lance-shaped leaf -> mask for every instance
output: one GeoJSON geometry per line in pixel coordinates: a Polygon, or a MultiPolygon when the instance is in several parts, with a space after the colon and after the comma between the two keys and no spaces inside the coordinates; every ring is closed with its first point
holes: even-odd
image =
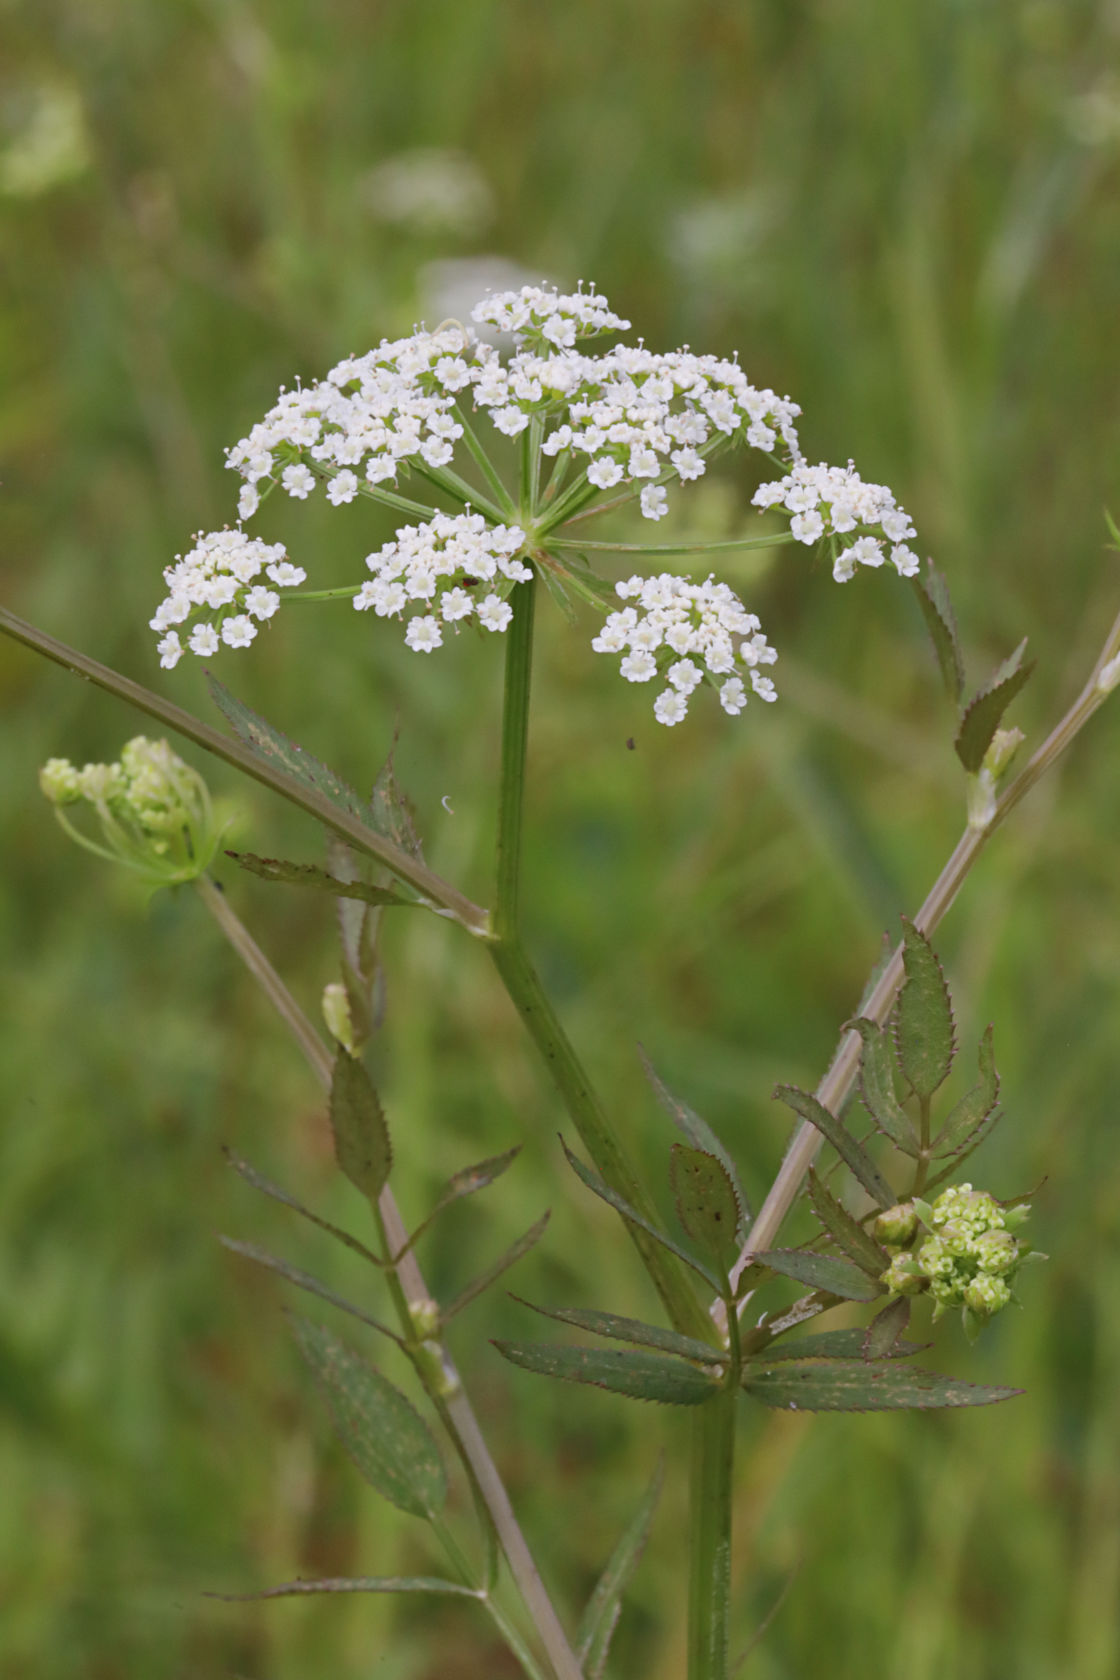
{"type": "Polygon", "coordinates": [[[351,787],[332,770],[238,699],[208,672],[207,679],[212,699],[230,724],[236,736],[247,746],[301,783],[324,797],[337,807],[381,832],[369,807],[351,787]]]}
{"type": "MultiPolygon", "coordinates": [[[[866,1334],[864,1329],[852,1328],[818,1332],[790,1340],[768,1344],[757,1357],[760,1362],[768,1366],[779,1361],[806,1361],[811,1359],[852,1361],[862,1357],[866,1334]]],[[[888,1357],[899,1359],[909,1357],[931,1345],[897,1340],[892,1345],[888,1357]]]]}
{"type": "Polygon", "coordinates": [[[894,1086],[893,1061],[887,1035],[873,1022],[860,1016],[845,1024],[859,1033],[863,1042],[861,1054],[860,1089],[865,1107],[879,1129],[904,1152],[916,1157],[920,1149],[920,1141],[915,1126],[897,1099],[894,1086]]]}
{"type": "Polygon", "coordinates": [[[585,1680],[603,1680],[611,1640],[620,1615],[622,1597],[635,1573],[647,1543],[663,1482],[664,1460],[662,1456],[638,1508],[611,1555],[584,1612],[576,1638],[576,1653],[585,1680]]]}
{"type": "Polygon", "coordinates": [[[866,1271],[846,1260],[799,1250],[775,1250],[757,1253],[755,1259],[775,1271],[817,1289],[852,1301],[872,1301],[885,1292],[876,1279],[869,1278],[866,1271]]]}
{"type": "Polygon", "coordinates": [[[369,803],[369,809],[375,829],[417,859],[423,862],[423,849],[415,824],[413,809],[408,799],[403,793],[395,777],[394,760],[397,737],[395,732],[392,746],[373,786],[369,803]]]}
{"type": "Polygon", "coordinates": [[[561,1144],[568,1162],[586,1187],[616,1210],[631,1224],[644,1231],[701,1276],[715,1294],[719,1294],[723,1286],[714,1273],[694,1256],[656,1228],[605,1182],[596,1172],[579,1161],[561,1137],[561,1144]]]}
{"type": "MultiPolygon", "coordinates": [[[[340,939],[341,971],[349,1014],[350,1036],[348,1045],[357,1055],[381,1025],[385,1004],[384,976],[378,958],[378,940],[382,908],[349,896],[339,896],[335,902],[340,939]]],[[[368,864],[332,834],[327,836],[329,873],[341,883],[349,884],[364,881],[368,864]]]]}
{"type": "Polygon", "coordinates": [[[680,1144],[674,1144],[671,1150],[670,1173],[678,1215],[685,1231],[715,1265],[719,1273],[726,1275],[737,1257],[739,1246],[737,1234],[741,1223],[741,1209],[732,1183],[721,1161],[712,1154],[680,1144]]]}
{"type": "Polygon", "coordinates": [[[889,1185],[860,1143],[850,1135],[842,1123],[812,1095],[792,1086],[781,1085],[775,1088],[774,1095],[815,1127],[837,1152],[859,1182],[882,1208],[892,1206],[896,1199],[889,1185]]]}
{"type": "Polygon", "coordinates": [[[447,1182],[428,1215],[413,1232],[404,1246],[395,1257],[398,1261],[403,1254],[410,1250],[428,1229],[439,1214],[456,1201],[486,1188],[500,1177],[519,1155],[522,1146],[518,1145],[503,1153],[460,1170],[447,1182]]]}
{"type": "Polygon", "coordinates": [[[943,682],[950,698],[955,704],[960,702],[964,684],[964,669],[955,617],[945,579],[928,559],[925,575],[912,577],[911,582],[934,647],[943,682]]]}
{"type": "Polygon", "coordinates": [[[376,1267],[384,1268],[386,1262],[347,1232],[317,1215],[283,1189],[261,1174],[248,1163],[226,1150],[226,1155],[230,1165],[254,1188],[274,1200],[291,1209],[321,1229],[327,1232],[348,1248],[376,1267]]]}
{"type": "Polygon", "coordinates": [[[429,1429],[404,1395],[369,1364],[321,1326],[293,1316],[293,1326],[299,1346],[329,1407],[337,1435],[365,1479],[397,1508],[426,1519],[438,1514],[445,1500],[447,1488],[445,1468],[429,1429]]]}
{"type": "Polygon", "coordinates": [[[248,872],[264,880],[313,888],[347,900],[355,900],[374,906],[404,905],[414,907],[423,906],[424,900],[406,898],[391,888],[368,885],[360,880],[344,881],[316,865],[261,857],[254,854],[227,851],[225,855],[248,872]]]}
{"type": "Polygon", "coordinates": [[[958,757],[967,772],[974,775],[981,769],[984,757],[1009,704],[1024,686],[1034,670],[1034,661],[1024,665],[1023,658],[1027,644],[1025,638],[1009,658],[1003,662],[966,708],[956,737],[955,746],[958,757]]]}
{"type": "Polygon", "coordinates": [[[547,1210],[540,1219],[508,1248],[489,1268],[465,1286],[441,1313],[441,1321],[445,1324],[472,1302],[524,1256],[539,1241],[549,1222],[550,1215],[547,1210]]]}
{"type": "Polygon", "coordinates": [[[627,1342],[715,1365],[725,1365],[729,1357],[727,1350],[671,1330],[625,1317],[591,1309],[549,1309],[512,1296],[521,1304],[546,1317],[607,1338],[627,1342]]]}
{"type": "Polygon", "coordinates": [[[808,1179],[809,1198],[814,1211],[824,1227],[846,1255],[873,1278],[878,1279],[889,1263],[889,1257],[881,1247],[830,1192],[812,1167],[808,1179]]]}
{"type": "Polygon", "coordinates": [[[636,1399],[674,1405],[697,1405],[711,1399],[719,1390],[719,1374],[684,1361],[634,1349],[604,1349],[566,1345],[496,1341],[492,1344],[507,1360],[527,1370],[554,1378],[597,1387],[636,1399]]]}
{"type": "Polygon", "coordinates": [[[451,1581],[426,1577],[359,1577],[342,1578],[299,1579],[257,1592],[231,1594],[211,1592],[202,1596],[229,1603],[244,1602],[319,1594],[376,1593],[413,1593],[450,1595],[477,1599],[486,1596],[479,1591],[451,1581]]]}
{"type": "Polygon", "coordinates": [[[639,1045],[639,1054],[644,1071],[658,1102],[687,1140],[694,1148],[715,1157],[722,1165],[732,1186],[738,1214],[737,1239],[741,1244],[747,1232],[750,1210],[742,1188],[735,1162],[718,1136],[703,1118],[673,1094],[658,1076],[643,1048],[639,1045]]]}
{"type": "Polygon", "coordinates": [[[902,920],[904,937],[903,962],[907,979],[900,992],[894,1018],[894,1039],[899,1069],[917,1096],[926,1098],[939,1088],[950,1072],[955,1051],[954,1023],[949,992],[939,961],[929,941],[905,916],[902,920]]]}
{"type": "Polygon", "coordinates": [[[790,1361],[769,1368],[748,1363],[744,1370],[741,1387],[754,1398],[773,1408],[809,1411],[870,1411],[912,1409],[923,1410],[992,1404],[1019,1395],[1022,1390],[977,1385],[892,1361],[876,1364],[860,1359],[800,1365],[790,1361]]]}
{"type": "Polygon", "coordinates": [[[892,1357],[909,1323],[911,1307],[909,1299],[901,1295],[890,1302],[871,1322],[864,1334],[861,1351],[865,1361],[875,1362],[892,1357]]]}
{"type": "Polygon", "coordinates": [[[980,1042],[978,1055],[980,1079],[958,1102],[950,1112],[934,1144],[934,1154],[946,1155],[966,1146],[995,1109],[998,1102],[1000,1083],[994,1060],[992,1028],[989,1024],[980,1042]]]}
{"type": "Polygon", "coordinates": [[[376,1200],[387,1182],[392,1160],[392,1152],[386,1123],[377,1094],[362,1064],[340,1046],[336,1055],[331,1087],[329,1108],[337,1161],[342,1172],[369,1200],[376,1200]]]}
{"type": "Polygon", "coordinates": [[[404,1345],[400,1336],[310,1274],[250,1242],[245,1242],[222,1235],[219,1239],[224,1247],[274,1272],[295,1286],[322,1299],[359,1320],[371,1328],[386,1336],[399,1345],[404,1345]]]}

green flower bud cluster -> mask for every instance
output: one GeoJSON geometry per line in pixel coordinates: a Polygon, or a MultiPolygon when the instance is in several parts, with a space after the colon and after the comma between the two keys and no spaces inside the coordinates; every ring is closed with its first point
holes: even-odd
{"type": "Polygon", "coordinates": [[[907,1296],[929,1293],[934,1302],[934,1320],[953,1307],[961,1307],[965,1333],[973,1340],[985,1323],[1013,1300],[1012,1281],[1026,1259],[1039,1257],[1013,1235],[1030,1213],[1027,1203],[1004,1208],[990,1195],[966,1183],[946,1190],[931,1205],[919,1199],[887,1210],[876,1219],[875,1234],[891,1255],[890,1264],[880,1279],[892,1293],[907,1296]]]}
{"type": "Polygon", "coordinates": [[[221,840],[222,825],[216,823],[208,789],[199,774],[178,757],[166,742],[137,737],[125,744],[118,763],[85,765],[80,771],[66,759],[51,758],[39,773],[41,791],[54,806],[59,823],[76,842],[96,854],[134,870],[155,885],[169,885],[193,879],[209,868],[221,840]],[[96,815],[102,842],[95,841],[67,818],[66,809],[84,804],[96,815]]]}

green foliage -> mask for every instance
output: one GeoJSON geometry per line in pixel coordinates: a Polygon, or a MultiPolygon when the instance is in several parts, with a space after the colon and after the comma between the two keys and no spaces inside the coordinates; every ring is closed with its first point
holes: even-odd
{"type": "Polygon", "coordinates": [[[847,1025],[859,1032],[863,1041],[860,1071],[860,1090],[865,1106],[878,1128],[905,1153],[916,1156],[921,1146],[914,1123],[898,1101],[895,1089],[891,1045],[888,1035],[874,1023],[862,1018],[856,1018],[847,1025]]]}
{"type": "Polygon", "coordinates": [[[742,1188],[738,1170],[733,1158],[718,1136],[705,1120],[673,1094],[659,1077],[645,1052],[639,1047],[643,1069],[659,1103],[694,1149],[715,1157],[722,1166],[731,1186],[736,1206],[735,1238],[741,1243],[749,1227],[749,1210],[742,1188]]]}
{"type": "Polygon", "coordinates": [[[979,1044],[980,1080],[952,1108],[934,1142],[934,1153],[940,1155],[957,1155],[970,1145],[986,1122],[994,1122],[1000,1087],[999,1076],[995,1066],[992,1040],[993,1028],[988,1026],[979,1044]]]}
{"type": "Polygon", "coordinates": [[[742,1212],[732,1181],[721,1161],[711,1154],[674,1143],[670,1157],[670,1171],[678,1214],[683,1228],[722,1274],[730,1270],[737,1256],[742,1212]]]}
{"type": "Polygon", "coordinates": [[[872,1301],[884,1292],[876,1279],[871,1279],[863,1267],[845,1260],[798,1250],[759,1251],[755,1260],[781,1274],[795,1279],[814,1289],[851,1301],[872,1301]]]}
{"type": "MultiPolygon", "coordinates": [[[[819,1359],[848,1361],[865,1356],[868,1331],[859,1329],[842,1329],[817,1332],[768,1344],[759,1358],[769,1366],[777,1361],[819,1359]]],[[[878,1357],[907,1358],[922,1350],[922,1344],[895,1340],[891,1345],[889,1353],[878,1357]]],[[[890,1308],[885,1308],[872,1323],[878,1322],[890,1308]]]]}
{"type": "Polygon", "coordinates": [[[1022,663],[1027,643],[1025,637],[1010,657],[1002,663],[965,709],[955,743],[957,754],[965,769],[971,774],[979,773],[984,758],[1008,706],[1025,685],[1035,669],[1035,662],[1022,663]]]}
{"type": "Polygon", "coordinates": [[[592,1309],[564,1309],[546,1308],[515,1297],[519,1302],[546,1317],[605,1337],[680,1355],[685,1358],[715,1365],[727,1364],[727,1351],[669,1329],[648,1324],[631,1318],[592,1309]]]}
{"type": "Polygon", "coordinates": [[[603,1680],[611,1642],[621,1611],[622,1599],[636,1571],[646,1547],[664,1480],[664,1461],[662,1457],[638,1507],[609,1558],[580,1621],[575,1648],[586,1680],[603,1680]]]}
{"type": "Polygon", "coordinates": [[[904,916],[903,921],[904,942],[903,959],[907,979],[901,990],[893,1019],[895,1047],[900,1071],[916,1095],[923,1099],[931,1096],[948,1077],[955,1052],[955,1030],[949,993],[939,960],[925,936],[904,916]]]}
{"type": "Polygon", "coordinates": [[[305,787],[327,799],[340,810],[364,823],[377,828],[370,806],[339,776],[298,743],[241,701],[212,675],[208,674],[208,684],[213,702],[223,714],[237,737],[247,746],[305,787]]]}
{"type": "Polygon", "coordinates": [[[480,1274],[460,1290],[441,1312],[443,1322],[448,1322],[478,1297],[533,1248],[543,1235],[549,1223],[550,1215],[547,1210],[535,1223],[480,1274]]]}
{"type": "Polygon", "coordinates": [[[401,1344],[401,1338],[389,1328],[337,1293],[311,1274],[270,1253],[254,1243],[223,1236],[220,1240],[225,1248],[274,1272],[296,1287],[313,1294],[331,1304],[396,1342],[401,1344]]]}
{"type": "Polygon", "coordinates": [[[392,1161],[392,1150],[386,1121],[378,1096],[361,1062],[340,1046],[336,1054],[330,1092],[330,1119],[338,1165],[345,1176],[371,1201],[376,1201],[388,1179],[392,1161]]]}
{"type": "Polygon", "coordinates": [[[533,1344],[496,1340],[493,1344],[506,1359],[526,1370],[569,1382],[593,1386],[634,1399],[681,1406],[694,1406],[711,1400],[718,1390],[718,1378],[711,1371],[680,1360],[634,1349],[612,1350],[554,1344],[533,1344]]]}
{"type": "Polygon", "coordinates": [[[404,898],[392,889],[368,885],[360,881],[343,881],[318,866],[260,857],[254,854],[229,851],[227,855],[243,869],[263,880],[314,888],[349,901],[355,901],[377,907],[406,904],[416,906],[418,901],[404,898]]]}
{"type": "Polygon", "coordinates": [[[891,1205],[895,1198],[888,1183],[864,1148],[847,1130],[843,1123],[829,1112],[816,1097],[795,1087],[778,1085],[773,1094],[816,1128],[840,1156],[857,1180],[879,1205],[885,1208],[891,1205]]]}
{"type": "Polygon", "coordinates": [[[460,1170],[452,1176],[442,1190],[428,1215],[413,1231],[406,1246],[400,1253],[408,1252],[430,1228],[438,1216],[457,1201],[487,1188],[503,1175],[521,1152],[519,1144],[499,1155],[491,1157],[460,1170]]]}
{"type": "Polygon", "coordinates": [[[980,1385],[889,1362],[879,1364],[860,1359],[847,1362],[839,1360],[799,1365],[792,1361],[773,1367],[749,1364],[743,1372],[742,1386],[750,1396],[773,1408],[814,1411],[923,1410],[988,1405],[1017,1396],[1021,1390],[980,1385]]]}
{"type": "Polygon", "coordinates": [[[655,1239],[660,1245],[683,1261],[705,1281],[714,1293],[720,1293],[721,1287],[720,1281],[714,1273],[694,1256],[643,1218],[624,1198],[620,1196],[591,1169],[578,1160],[561,1139],[563,1149],[570,1165],[587,1188],[621,1214],[623,1218],[655,1239]]]}
{"type": "Polygon", "coordinates": [[[955,615],[945,578],[931,561],[927,559],[925,573],[910,579],[934,647],[943,683],[951,700],[959,704],[964,686],[964,668],[955,615]]]}
{"type": "Polygon", "coordinates": [[[888,1257],[880,1246],[831,1194],[816,1172],[810,1168],[808,1191],[810,1203],[826,1231],[849,1258],[865,1272],[877,1279],[886,1265],[888,1257]]]}

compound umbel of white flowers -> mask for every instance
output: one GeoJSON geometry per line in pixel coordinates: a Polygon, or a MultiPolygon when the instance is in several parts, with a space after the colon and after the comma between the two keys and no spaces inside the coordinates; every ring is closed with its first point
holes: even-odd
{"type": "MultiPolygon", "coordinates": [[[[473,321],[508,336],[514,349],[505,357],[470,326],[448,322],[343,359],[323,379],[282,391],[271,410],[228,452],[227,463],[242,479],[238,514],[249,520],[272,491],[302,502],[319,493],[337,507],[368,496],[411,520],[366,560],[370,581],[341,589],[300,592],[307,575],[279,543],[270,544],[237,528],[197,535],[193,547],[164,572],[168,593],[154,614],[161,664],[172,668],[187,650],[201,657],[249,645],[285,600],[350,596],[356,608],[404,622],[408,647],[429,653],[464,627],[501,633],[511,620],[510,593],[542,566],[573,583],[575,592],[603,607],[610,587],[581,574],[565,554],[624,546],[580,543],[568,525],[629,501],[653,524],[669,511],[670,489],[699,479],[715,457],[736,447],[760,452],[782,474],[754,492],[755,506],[787,513],[789,531],[766,540],[825,546],[838,582],[889,559],[902,576],[917,571],[913,526],[888,489],[864,482],[853,469],[806,465],[796,431],[797,404],[750,383],[737,361],[681,350],[659,354],[640,342],[591,351],[587,340],[630,327],[593,287],[570,293],[536,285],[488,296],[473,309],[473,321]],[[489,452],[500,439],[518,441],[517,490],[507,486],[489,452]]],[[[615,586],[636,604],[610,614],[594,650],[622,654],[621,674],[632,683],[666,679],[653,707],[658,721],[670,725],[683,719],[694,687],[712,685],[729,715],[743,711],[750,691],[767,701],[776,697],[772,682],[757,669],[777,658],[754,617],[726,585],[663,573],[615,586]]],[[[668,552],[697,553],[724,545],[689,544],[668,552]]],[[[658,557],[657,546],[626,545],[629,552],[658,557]]]]}

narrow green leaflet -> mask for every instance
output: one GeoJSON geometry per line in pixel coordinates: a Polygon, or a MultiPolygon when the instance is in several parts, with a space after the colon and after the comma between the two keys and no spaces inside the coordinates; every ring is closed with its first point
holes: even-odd
{"type": "Polygon", "coordinates": [[[739,1251],[738,1231],[742,1220],[741,1209],[731,1181],[721,1161],[712,1154],[680,1144],[674,1144],[671,1149],[670,1174],[679,1218],[686,1233],[701,1248],[722,1274],[726,1274],[734,1263],[739,1251]]]}
{"type": "Polygon", "coordinates": [[[636,1571],[648,1540],[664,1477],[664,1460],[662,1456],[638,1508],[611,1555],[584,1612],[576,1637],[576,1652],[585,1680],[603,1680],[611,1639],[620,1615],[622,1597],[636,1571]]]}
{"type": "Polygon", "coordinates": [[[812,1095],[792,1086],[778,1085],[773,1095],[812,1124],[832,1146],[872,1198],[884,1209],[893,1205],[896,1199],[889,1185],[860,1143],[849,1134],[843,1124],[812,1095]]]}
{"type": "Polygon", "coordinates": [[[876,1279],[869,1278],[865,1270],[849,1261],[799,1250],[761,1251],[753,1258],[775,1271],[819,1290],[854,1301],[869,1301],[877,1299],[885,1291],[876,1279]]]}
{"type": "Polygon", "coordinates": [[[369,1364],[321,1326],[293,1316],[292,1324],[299,1346],[327,1402],[338,1436],[364,1478],[397,1508],[422,1518],[431,1518],[442,1509],[447,1489],[445,1469],[429,1429],[404,1395],[369,1364]]]}
{"type": "Polygon", "coordinates": [[[891,1361],[878,1365],[860,1359],[799,1366],[790,1361],[772,1368],[748,1363],[743,1373],[742,1386],[750,1396],[773,1408],[809,1411],[870,1411],[904,1409],[935,1409],[992,1404],[1022,1394],[1021,1390],[972,1384],[891,1361]]]}
{"type": "Polygon", "coordinates": [[[519,1303],[548,1318],[611,1339],[623,1341],[715,1365],[725,1365],[729,1357],[727,1351],[673,1330],[647,1324],[630,1318],[590,1309],[548,1309],[514,1296],[519,1303]]]}
{"type": "Polygon", "coordinates": [[[1028,681],[1035,667],[1034,661],[1024,665],[1023,658],[1027,644],[1025,638],[1010,657],[1002,663],[987,684],[983,686],[965,709],[955,742],[956,753],[967,773],[976,774],[981,769],[984,757],[1008,706],[1028,681]]]}
{"type": "Polygon", "coordinates": [[[342,1172],[369,1200],[376,1200],[387,1182],[392,1160],[392,1152],[386,1123],[377,1094],[362,1064],[340,1046],[336,1056],[331,1085],[329,1111],[337,1161],[342,1172]]]}
{"type": "Polygon", "coordinates": [[[681,1246],[665,1235],[643,1217],[622,1197],[609,1186],[596,1172],[579,1161],[561,1137],[561,1144],[568,1162],[586,1187],[620,1213],[627,1221],[648,1234],[663,1247],[675,1255],[701,1276],[715,1294],[720,1294],[722,1284],[712,1271],[681,1246]]]}
{"type": "Polygon", "coordinates": [[[415,824],[412,806],[400,788],[395,776],[394,763],[396,740],[395,734],[393,745],[373,786],[368,807],[374,829],[420,861],[423,861],[423,849],[415,824]]]}
{"type": "MultiPolygon", "coordinates": [[[[789,1360],[804,1361],[812,1359],[852,1361],[862,1357],[867,1332],[860,1328],[816,1332],[784,1342],[775,1342],[766,1346],[757,1357],[768,1366],[776,1362],[789,1360]]],[[[889,1357],[898,1359],[910,1357],[930,1345],[897,1340],[892,1344],[889,1357]]]]}
{"type": "Polygon", "coordinates": [[[294,1211],[319,1228],[329,1233],[345,1246],[379,1269],[384,1268],[385,1262],[357,1239],[341,1228],[317,1215],[279,1186],[261,1174],[248,1163],[226,1150],[226,1156],[229,1163],[247,1183],[260,1192],[294,1211]]]}
{"type": "Polygon", "coordinates": [[[939,961],[929,941],[905,916],[902,920],[904,938],[903,959],[906,981],[900,992],[894,1018],[894,1042],[900,1070],[918,1097],[928,1097],[939,1088],[950,1072],[955,1052],[955,1031],[950,996],[939,961]]]}
{"type": "Polygon", "coordinates": [[[348,1578],[299,1579],[257,1592],[231,1594],[210,1592],[202,1596],[230,1603],[246,1602],[316,1594],[375,1593],[419,1593],[451,1595],[477,1599],[483,1596],[479,1591],[451,1581],[426,1577],[359,1577],[348,1578]]]}
{"type": "MultiPolygon", "coordinates": [[[[349,1046],[357,1055],[381,1024],[384,1008],[384,978],[378,958],[378,939],[382,907],[359,901],[351,896],[340,896],[335,900],[340,940],[341,973],[349,1011],[351,1038],[349,1046]]],[[[327,838],[328,872],[341,883],[349,884],[363,880],[369,864],[331,833],[327,838]]]]}
{"type": "Polygon", "coordinates": [[[469,1283],[441,1312],[441,1320],[445,1324],[472,1302],[527,1253],[539,1241],[549,1222],[550,1215],[547,1210],[542,1217],[525,1233],[518,1239],[485,1271],[469,1283]]]}
{"type": "Polygon", "coordinates": [[[527,1370],[563,1380],[594,1386],[636,1399],[674,1405],[697,1405],[711,1399],[718,1389],[719,1375],[683,1361],[633,1349],[616,1350],[566,1345],[496,1341],[492,1344],[507,1360],[527,1370]]]}
{"type": "Polygon", "coordinates": [[[887,1035],[872,1021],[859,1017],[848,1022],[847,1026],[858,1032],[863,1040],[860,1073],[860,1090],[865,1107],[879,1129],[906,1154],[916,1157],[920,1149],[920,1140],[913,1122],[899,1103],[895,1091],[891,1050],[887,1035]]]}
{"type": "Polygon", "coordinates": [[[385,834],[378,826],[369,807],[353,789],[332,770],[238,699],[208,672],[207,677],[211,698],[230,724],[235,735],[247,746],[307,787],[326,798],[339,809],[385,834]]]}
{"type": "Polygon", "coordinates": [[[337,1293],[310,1274],[250,1242],[245,1242],[222,1235],[219,1240],[224,1247],[276,1273],[295,1286],[319,1297],[389,1338],[399,1345],[403,1345],[402,1338],[389,1328],[337,1293]]]}
{"type": "Polygon", "coordinates": [[[314,888],[348,901],[357,900],[373,906],[424,906],[425,900],[406,898],[391,888],[368,885],[361,881],[341,881],[326,870],[315,865],[261,857],[254,854],[228,851],[224,854],[245,870],[266,881],[314,888]]]}
{"type": "Polygon", "coordinates": [[[889,1263],[888,1255],[873,1238],[832,1195],[812,1167],[808,1176],[808,1192],[811,1205],[824,1228],[848,1257],[873,1278],[878,1279],[889,1263]]]}
{"type": "Polygon", "coordinates": [[[438,1215],[455,1202],[487,1187],[498,1179],[509,1167],[520,1153],[521,1146],[517,1145],[504,1153],[459,1170],[446,1184],[428,1215],[413,1232],[405,1245],[394,1258],[399,1260],[429,1228],[438,1215]]]}
{"type": "Polygon", "coordinates": [[[925,577],[913,576],[911,582],[934,647],[943,682],[950,699],[959,704],[964,688],[964,670],[956,622],[946,582],[931,560],[927,560],[925,577]]]}
{"type": "Polygon", "coordinates": [[[864,1334],[861,1351],[865,1360],[875,1362],[892,1357],[909,1323],[911,1304],[906,1297],[899,1296],[890,1302],[871,1322],[864,1334]]]}
{"type": "Polygon", "coordinates": [[[731,1184],[736,1201],[739,1222],[735,1232],[740,1245],[747,1233],[751,1210],[743,1192],[735,1162],[719,1137],[703,1118],[669,1091],[654,1069],[644,1049],[639,1044],[638,1049],[644,1071],[659,1104],[688,1141],[694,1148],[716,1157],[723,1167],[731,1184]]]}
{"type": "Polygon", "coordinates": [[[933,1153],[946,1156],[967,1145],[973,1136],[994,1111],[999,1098],[1000,1080],[994,1061],[992,1028],[989,1024],[980,1042],[978,1055],[980,1079],[958,1102],[950,1112],[942,1129],[935,1141],[933,1153]]]}

